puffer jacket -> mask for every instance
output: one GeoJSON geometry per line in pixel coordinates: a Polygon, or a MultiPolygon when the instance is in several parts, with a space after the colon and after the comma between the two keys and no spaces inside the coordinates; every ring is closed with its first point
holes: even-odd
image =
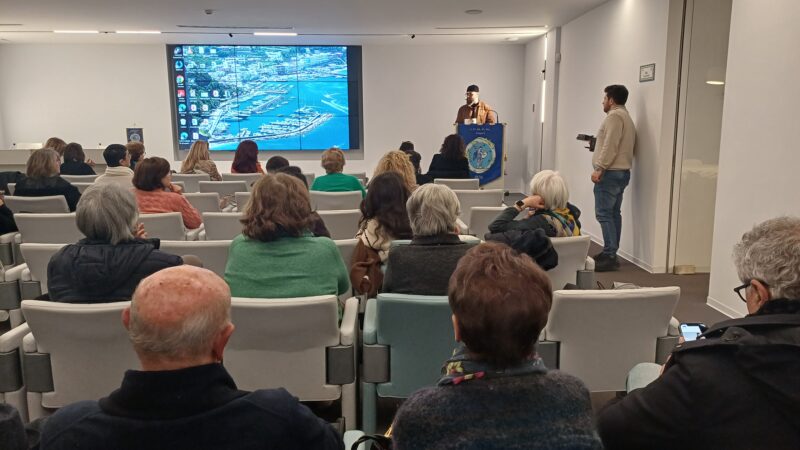
{"type": "MultiPolygon", "coordinates": [[[[554,216],[551,212],[544,210],[537,210],[533,216],[518,220],[514,219],[521,213],[513,206],[511,206],[497,216],[493,222],[488,226],[491,233],[500,233],[511,230],[528,230],[543,229],[545,233],[548,237],[565,237],[573,235],[565,232],[564,228],[554,216]]],[[[567,208],[574,221],[574,226],[581,228],[580,218],[581,212],[575,205],[567,202],[567,208]]]]}
{"type": "Polygon", "coordinates": [[[48,288],[50,300],[69,303],[99,303],[118,300],[129,300],[140,281],[144,278],[162,269],[183,264],[182,257],[158,251],[159,239],[133,240],[115,245],[106,242],[84,239],[75,244],[67,245],[55,254],[48,265],[48,288]]]}

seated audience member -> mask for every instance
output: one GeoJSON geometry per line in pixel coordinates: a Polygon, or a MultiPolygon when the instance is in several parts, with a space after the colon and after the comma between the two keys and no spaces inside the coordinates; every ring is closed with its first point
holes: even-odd
{"type": "Polygon", "coordinates": [[[95,171],[92,169],[91,165],[86,162],[85,154],[81,145],[73,142],[66,145],[63,155],[63,162],[60,167],[60,173],[68,175],[95,175],[95,171]]]}
{"type": "Polygon", "coordinates": [[[359,230],[356,237],[366,246],[378,252],[382,263],[388,256],[391,241],[398,239],[408,239],[412,238],[412,233],[406,206],[410,193],[401,176],[394,172],[386,172],[374,177],[371,181],[367,195],[360,208],[362,216],[359,222],[359,230]]]}
{"type": "Polygon", "coordinates": [[[215,163],[211,158],[209,150],[209,146],[207,141],[197,140],[192,145],[188,153],[181,166],[181,174],[194,174],[201,173],[209,175],[211,181],[222,181],[222,178],[218,171],[215,163]]]}
{"type": "MultiPolygon", "coordinates": [[[[417,187],[416,178],[414,172],[414,168],[407,153],[397,150],[387,152],[377,163],[372,179],[373,181],[378,175],[389,172],[394,172],[401,176],[408,192],[413,192],[417,187]]],[[[369,187],[371,190],[372,182],[371,180],[369,187]]]]}
{"type": "Polygon", "coordinates": [[[274,156],[269,158],[265,166],[268,174],[273,174],[290,165],[289,161],[285,158],[281,156],[274,156]]]}
{"type": "Polygon", "coordinates": [[[237,147],[231,167],[231,173],[256,173],[265,174],[258,159],[258,146],[253,140],[242,140],[237,147]]]}
{"type": "Polygon", "coordinates": [[[422,185],[432,181],[429,177],[421,172],[421,155],[415,151],[413,143],[409,141],[404,141],[400,147],[400,151],[402,151],[408,155],[414,169],[414,172],[417,185],[422,185]]]}
{"type": "Polygon", "coordinates": [[[105,173],[97,177],[94,184],[105,184],[114,183],[126,188],[132,188],[132,181],[134,173],[130,166],[131,160],[126,146],[119,144],[112,144],[107,146],[103,153],[104,160],[106,161],[107,167],[105,173]]]}
{"type": "Polygon", "coordinates": [[[122,320],[141,365],[141,370],[126,370],[121,387],[98,401],[81,401],[61,408],[47,420],[42,431],[41,449],[164,449],[181,450],[234,448],[239,449],[343,449],[342,439],[335,429],[315,415],[284,389],[267,389],[250,392],[240,390],[222,364],[224,349],[235,328],[230,319],[231,293],[225,282],[211,271],[189,266],[182,266],[163,270],[142,280],[134,295],[130,307],[124,310],[122,320]]]}
{"type": "Polygon", "coordinates": [[[337,148],[330,148],[322,153],[321,158],[321,165],[326,170],[326,175],[315,178],[310,190],[329,192],[335,192],[358,191],[362,192],[362,198],[366,196],[365,190],[358,178],[342,173],[345,163],[345,159],[344,152],[337,148]]]}
{"type": "Polygon", "coordinates": [[[498,233],[513,230],[528,230],[543,229],[548,237],[564,237],[580,235],[580,210],[568,202],[569,192],[565,181],[558,172],[550,170],[543,170],[534,175],[530,183],[531,195],[522,200],[522,205],[517,204],[507,208],[488,226],[491,233],[498,233]],[[528,210],[527,217],[521,220],[514,220],[524,209],[528,210]]]}
{"type": "Polygon", "coordinates": [[[235,237],[231,243],[225,276],[234,297],[267,298],[284,298],[344,294],[350,287],[346,268],[335,243],[327,237],[314,237],[310,231],[312,220],[309,193],[301,181],[290,175],[279,173],[259,179],[254,185],[251,198],[246,207],[242,220],[243,225],[242,234],[235,237]]]}
{"type": "Polygon", "coordinates": [[[74,212],[81,195],[77,188],[59,176],[60,163],[58,153],[54,150],[44,147],[33,152],[27,161],[26,178],[17,182],[14,192],[14,196],[23,196],[36,197],[64,195],[70,211],[74,212]]]}
{"type": "Polygon", "coordinates": [[[4,202],[2,194],[0,197],[0,235],[4,234],[18,231],[18,229],[13,216],[13,213],[4,202]]]}
{"type": "Polygon", "coordinates": [[[86,238],[64,247],[55,254],[48,265],[48,292],[51,301],[73,303],[99,303],[118,300],[129,300],[140,281],[151,274],[165,268],[184,264],[181,257],[159,251],[159,239],[144,239],[146,235],[142,224],[138,223],[138,211],[135,197],[131,191],[115,183],[109,183],[87,187],[78,205],[76,213],[76,225],[86,238]]]}
{"type": "Polygon", "coordinates": [[[396,246],[389,252],[383,284],[382,292],[425,295],[446,295],[450,278],[459,260],[470,247],[458,238],[459,231],[456,223],[459,213],[459,202],[454,192],[446,185],[427,184],[418,188],[409,198],[406,205],[413,236],[410,244],[396,246]]]}
{"type": "Polygon", "coordinates": [[[142,142],[138,141],[130,141],[126,144],[126,148],[130,156],[130,166],[131,170],[135,170],[135,166],[143,159],[145,152],[145,148],[142,142]]]}
{"type": "Polygon", "coordinates": [[[598,415],[598,429],[607,449],[670,449],[683,448],[748,449],[800,449],[800,323],[800,217],[782,217],[762,222],[746,233],[734,248],[733,260],[742,285],[733,289],[745,303],[749,314],[743,318],[723,321],[711,327],[699,339],[677,345],[658,378],[645,388],[634,390],[622,399],[610,402],[598,415]]]}
{"type": "MultiPolygon", "coordinates": [[[[309,228],[314,236],[322,236],[330,238],[331,235],[320,215],[315,211],[311,211],[312,222],[309,228]]],[[[296,166],[287,166],[278,169],[276,173],[283,173],[294,177],[301,181],[308,191],[307,179],[302,171],[302,169],[296,166]]]]}
{"type": "Polygon", "coordinates": [[[45,143],[42,148],[49,148],[55,150],[59,156],[59,160],[63,156],[67,143],[63,140],[57,137],[50,137],[45,143]]]}
{"type": "Polygon", "coordinates": [[[446,363],[437,386],[420,389],[402,404],[395,418],[392,437],[395,449],[510,448],[541,449],[602,449],[601,443],[594,429],[589,392],[579,379],[555,370],[548,370],[535,352],[535,342],[547,322],[552,300],[551,286],[548,277],[528,256],[519,254],[503,244],[487,243],[473,248],[462,258],[450,280],[448,294],[455,340],[463,344],[446,363]]]}
{"type": "Polygon", "coordinates": [[[431,180],[438,178],[455,179],[463,179],[470,178],[469,165],[466,155],[466,147],[461,137],[455,134],[446,137],[440,149],[439,153],[434,155],[429,167],[427,175],[431,180]]]}
{"type": "Polygon", "coordinates": [[[202,223],[201,215],[188,201],[182,194],[182,189],[178,186],[171,183],[170,165],[165,159],[158,157],[150,157],[141,161],[135,170],[132,182],[139,210],[142,214],[154,213],[181,212],[184,226],[189,229],[199,228],[202,223]]]}

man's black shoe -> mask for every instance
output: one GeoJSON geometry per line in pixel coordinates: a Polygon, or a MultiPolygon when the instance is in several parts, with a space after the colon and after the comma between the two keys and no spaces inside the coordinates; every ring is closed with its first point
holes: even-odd
{"type": "Polygon", "coordinates": [[[616,256],[612,256],[604,255],[600,260],[595,259],[595,272],[605,272],[614,271],[619,270],[620,264],[616,256]]]}
{"type": "Polygon", "coordinates": [[[597,261],[604,260],[609,258],[609,255],[604,253],[602,251],[592,256],[593,260],[597,261]]]}

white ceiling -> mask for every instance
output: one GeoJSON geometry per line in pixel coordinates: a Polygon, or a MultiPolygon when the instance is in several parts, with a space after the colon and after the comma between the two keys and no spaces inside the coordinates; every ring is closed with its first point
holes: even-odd
{"type": "Polygon", "coordinates": [[[519,44],[546,30],[564,24],[601,4],[606,0],[347,0],[19,0],[0,0],[0,43],[215,43],[250,44],[254,43],[325,44],[499,43],[511,37],[519,37],[519,44]],[[301,35],[296,37],[253,37],[252,31],[291,31],[301,35]],[[53,34],[51,30],[96,30],[113,33],[94,35],[75,35],[53,34]],[[115,30],[158,30],[164,33],[159,35],[114,35],[115,30]],[[482,14],[472,15],[464,12],[471,9],[483,10],[482,14]],[[184,28],[177,25],[183,25],[221,28],[184,28]],[[204,12],[208,9],[214,11],[210,16],[204,12]]]}

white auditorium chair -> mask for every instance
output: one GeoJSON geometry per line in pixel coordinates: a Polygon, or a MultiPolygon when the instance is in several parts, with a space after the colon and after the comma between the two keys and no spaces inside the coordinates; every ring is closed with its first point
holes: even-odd
{"type": "Polygon", "coordinates": [[[323,210],[327,211],[334,210],[350,210],[359,208],[362,200],[362,196],[361,191],[333,192],[316,191],[312,190],[310,192],[311,206],[313,210],[323,210]]]}
{"type": "Polygon", "coordinates": [[[258,173],[224,173],[221,174],[223,181],[241,181],[245,182],[247,188],[246,191],[251,191],[254,183],[266,175],[258,173]]]}
{"type": "Polygon", "coordinates": [[[85,237],[79,230],[76,223],[76,213],[16,213],[14,217],[20,233],[20,242],[29,243],[74,243],[85,237]]]}
{"type": "Polygon", "coordinates": [[[303,401],[341,401],[341,413],[347,429],[356,428],[356,349],[358,338],[357,299],[352,297],[347,300],[340,326],[338,318],[339,303],[335,295],[284,299],[233,298],[231,316],[236,328],[226,348],[224,364],[240,389],[247,390],[282,387],[303,401]]]}
{"type": "Polygon", "coordinates": [[[184,186],[184,193],[195,193],[199,192],[199,181],[210,181],[210,176],[204,173],[188,174],[178,174],[176,173],[171,175],[172,182],[182,182],[184,186]]]}
{"type": "Polygon", "coordinates": [[[627,373],[637,364],[643,362],[657,362],[659,358],[667,354],[677,341],[677,337],[670,334],[670,321],[680,295],[680,287],[661,287],[617,290],[555,290],[548,322],[539,343],[540,349],[551,347],[547,352],[556,356],[557,364],[549,363],[547,367],[556,368],[579,378],[586,384],[590,391],[624,391],[627,373]]]}
{"type": "Polygon", "coordinates": [[[465,179],[457,179],[437,178],[433,180],[435,184],[440,184],[445,185],[449,187],[454,190],[479,190],[479,179],[475,178],[465,179]]]}
{"type": "Polygon", "coordinates": [[[202,225],[200,228],[187,230],[184,226],[182,216],[180,212],[170,212],[165,213],[139,214],[139,221],[143,224],[148,237],[169,240],[197,240],[200,232],[202,231],[202,225]]]}
{"type": "Polygon", "coordinates": [[[180,256],[189,255],[197,256],[203,262],[203,267],[214,272],[223,278],[228,257],[228,253],[231,241],[229,240],[204,240],[196,241],[174,240],[162,240],[160,243],[160,250],[164,252],[180,256]]]}
{"type": "Polygon", "coordinates": [[[505,192],[501,189],[490,189],[486,190],[453,190],[459,200],[460,206],[460,212],[459,219],[463,221],[469,229],[471,219],[469,216],[473,207],[486,206],[496,207],[502,205],[505,192]]]}
{"type": "Polygon", "coordinates": [[[4,203],[15,213],[69,213],[70,211],[64,195],[51,196],[32,197],[24,196],[4,196],[4,203]]]}
{"type": "Polygon", "coordinates": [[[594,289],[594,260],[588,256],[591,238],[587,235],[569,237],[551,238],[551,242],[558,256],[558,265],[546,272],[551,282],[553,290],[563,289],[566,284],[575,284],[581,289],[594,289]]]}
{"type": "Polygon", "coordinates": [[[235,195],[236,207],[237,211],[244,212],[246,208],[247,204],[251,197],[251,192],[236,192],[235,195]]]}
{"type": "Polygon", "coordinates": [[[99,176],[98,174],[90,175],[69,175],[61,174],[60,177],[72,184],[78,183],[93,184],[99,176]]]}
{"type": "Polygon", "coordinates": [[[309,188],[310,189],[315,179],[315,174],[313,173],[303,173],[303,174],[306,179],[307,184],[309,188]]]}
{"type": "Polygon", "coordinates": [[[199,181],[199,192],[217,192],[221,197],[232,196],[237,192],[248,192],[247,184],[243,181],[199,181]]]}
{"type": "Polygon", "coordinates": [[[242,224],[239,220],[242,218],[241,213],[221,212],[219,213],[202,213],[204,228],[202,235],[205,240],[231,240],[242,232],[242,224]]]}
{"type": "Polygon", "coordinates": [[[78,401],[100,399],[118,388],[126,370],[140,368],[126,330],[121,322],[121,312],[131,302],[123,302],[92,304],[78,304],[29,300],[23,300],[22,310],[28,322],[20,327],[29,327],[30,333],[23,339],[25,385],[27,392],[30,420],[49,415],[53,410],[78,401]]]}
{"type": "Polygon", "coordinates": [[[4,266],[12,266],[15,264],[21,263],[22,261],[17,262],[15,258],[15,247],[20,238],[20,234],[17,232],[11,232],[0,235],[0,262],[4,266]]]}
{"type": "MultiPolygon", "coordinates": [[[[16,266],[6,269],[0,273],[0,335],[1,335],[24,322],[20,306],[21,297],[20,288],[20,283],[24,271],[27,267],[24,263],[16,266]]],[[[0,402],[2,402],[2,397],[0,394],[0,402]]],[[[0,368],[0,374],[2,374],[2,368],[0,368]]],[[[0,392],[3,392],[1,388],[0,392]]]]}
{"type": "Polygon", "coordinates": [[[475,206],[470,208],[469,219],[470,223],[469,230],[469,234],[473,235],[480,239],[484,239],[485,234],[489,233],[489,225],[494,221],[496,217],[507,208],[503,206],[475,206]]]}
{"type": "Polygon", "coordinates": [[[26,261],[22,272],[20,285],[22,290],[21,295],[21,299],[34,299],[43,294],[48,293],[48,283],[47,272],[48,265],[53,255],[66,245],[66,243],[24,243],[20,245],[20,249],[26,261]]]}
{"type": "MultiPolygon", "coordinates": [[[[23,375],[21,354],[23,340],[29,333],[29,327],[25,324],[18,324],[14,328],[0,335],[0,403],[9,404],[17,409],[23,422],[28,422],[27,392],[23,375]]],[[[21,310],[17,309],[21,317],[21,310]]]]}
{"type": "Polygon", "coordinates": [[[191,205],[201,213],[206,212],[220,212],[220,197],[218,193],[214,192],[185,192],[183,195],[191,205]]]}
{"type": "Polygon", "coordinates": [[[317,211],[331,235],[331,239],[350,239],[354,237],[358,231],[358,223],[361,217],[361,212],[357,209],[349,210],[319,210],[317,211]]]}
{"type": "MultiPolygon", "coordinates": [[[[358,241],[357,239],[353,238],[349,239],[345,239],[333,240],[336,244],[346,268],[349,270],[351,266],[352,256],[358,241]]],[[[340,302],[344,302],[348,298],[353,295],[352,285],[349,290],[343,294],[339,296],[340,302]]],[[[363,303],[359,303],[359,313],[363,313],[363,303]]]]}
{"type": "Polygon", "coordinates": [[[75,182],[70,184],[76,187],[81,194],[83,194],[87,188],[93,185],[93,183],[81,182],[75,182]]]}

